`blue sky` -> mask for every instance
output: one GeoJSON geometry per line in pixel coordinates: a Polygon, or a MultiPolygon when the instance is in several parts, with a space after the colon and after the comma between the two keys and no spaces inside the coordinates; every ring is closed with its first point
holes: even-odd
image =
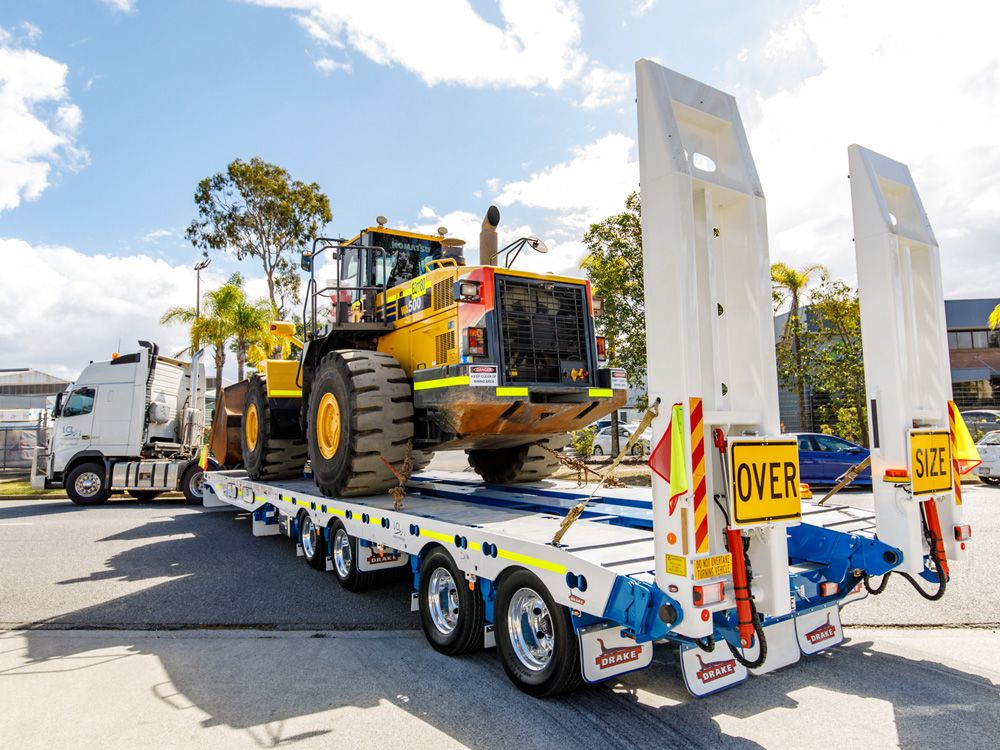
{"type": "MultiPolygon", "coordinates": [[[[508,236],[531,232],[548,240],[553,252],[518,262],[544,270],[576,272],[585,227],[618,209],[638,181],[632,64],[644,56],[737,95],[768,200],[772,258],[798,263],[820,261],[849,281],[853,275],[845,146],[856,141],[910,164],[944,253],[946,292],[954,296],[993,296],[1000,263],[995,257],[1000,189],[992,184],[1000,162],[994,123],[1000,115],[1000,54],[990,34],[998,11],[971,2],[949,5],[950,19],[975,11],[979,24],[944,24],[936,7],[893,0],[876,4],[815,0],[736,2],[517,0],[438,0],[434,3],[310,0],[15,0],[0,5],[0,292],[19,313],[0,325],[0,366],[28,365],[67,375],[123,342],[154,336],[169,349],[184,340],[182,330],[160,328],[155,320],[167,305],[194,302],[192,263],[199,255],[180,235],[194,216],[192,195],[198,179],[223,169],[232,158],[258,156],[284,166],[298,179],[319,182],[334,206],[330,234],[350,234],[384,213],[396,226],[432,228],[442,223],[475,245],[475,227],[490,201],[499,203],[508,236]]],[[[237,262],[218,256],[203,279],[218,284],[237,262]]],[[[242,264],[253,290],[262,291],[252,266],[242,264]]]]}

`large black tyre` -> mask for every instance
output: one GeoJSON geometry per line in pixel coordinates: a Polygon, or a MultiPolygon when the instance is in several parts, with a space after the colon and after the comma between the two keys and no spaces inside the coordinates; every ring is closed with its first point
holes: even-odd
{"type": "Polygon", "coordinates": [[[161,491],[151,490],[128,490],[127,493],[128,494],[135,499],[142,502],[147,502],[153,500],[161,494],[161,491]]]}
{"type": "Polygon", "coordinates": [[[358,546],[357,539],[348,534],[342,522],[335,519],[330,526],[330,553],[333,564],[333,571],[340,585],[348,591],[356,592],[365,589],[375,581],[377,573],[373,571],[362,572],[358,570],[357,562],[358,558],[358,546]]]}
{"type": "Polygon", "coordinates": [[[302,511],[298,518],[298,543],[302,547],[304,560],[313,568],[317,570],[324,570],[326,556],[323,530],[314,523],[311,517],[306,511],[302,511]]]}
{"type": "Polygon", "coordinates": [[[550,476],[558,470],[560,464],[557,458],[544,447],[558,452],[568,441],[566,435],[539,439],[536,443],[508,448],[492,449],[476,449],[467,451],[470,464],[486,483],[497,484],[519,483],[538,481],[550,476]]]}
{"type": "Polygon", "coordinates": [[[463,575],[447,552],[441,548],[436,548],[421,563],[418,594],[419,609],[425,637],[434,649],[447,655],[458,655],[482,650],[484,641],[485,607],[477,581],[473,590],[469,588],[463,575]]]}
{"type": "Polygon", "coordinates": [[[538,577],[525,569],[518,569],[502,577],[496,596],[494,615],[497,647],[504,670],[513,683],[521,690],[536,697],[548,697],[572,691],[582,684],[578,638],[572,626],[570,612],[566,607],[556,604],[538,577]]]}
{"type": "Polygon", "coordinates": [[[996,486],[1000,485],[1000,477],[986,477],[980,476],[979,479],[984,483],[991,486],[996,486]]]}
{"type": "Polygon", "coordinates": [[[416,473],[422,471],[428,466],[432,459],[433,453],[429,451],[411,450],[411,456],[412,468],[411,473],[416,473]]]}
{"type": "Polygon", "coordinates": [[[412,390],[405,373],[395,359],[387,354],[364,350],[340,350],[328,353],[320,362],[311,387],[308,412],[308,453],[316,485],[325,496],[344,497],[382,493],[399,483],[382,458],[391,463],[397,470],[401,468],[413,436],[412,390]]]}
{"type": "Polygon", "coordinates": [[[301,477],[307,457],[306,443],[300,434],[299,421],[300,398],[268,398],[266,378],[256,373],[250,379],[244,399],[241,435],[241,446],[244,466],[253,480],[269,480],[301,477]]]}
{"type": "Polygon", "coordinates": [[[100,463],[83,463],[73,468],[67,475],[64,482],[64,486],[68,496],[73,503],[83,506],[91,506],[101,504],[107,501],[110,493],[104,465],[100,463]]]}

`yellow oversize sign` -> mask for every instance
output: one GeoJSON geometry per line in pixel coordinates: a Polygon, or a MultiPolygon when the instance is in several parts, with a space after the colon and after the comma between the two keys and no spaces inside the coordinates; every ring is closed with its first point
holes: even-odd
{"type": "Polygon", "coordinates": [[[733,526],[759,525],[767,522],[797,520],[801,518],[801,504],[798,453],[796,440],[742,440],[730,442],[729,456],[730,474],[730,504],[733,526]]]}
{"type": "Polygon", "coordinates": [[[952,459],[950,437],[949,431],[913,431],[910,435],[910,447],[912,494],[918,496],[952,491],[953,486],[952,459]]]}

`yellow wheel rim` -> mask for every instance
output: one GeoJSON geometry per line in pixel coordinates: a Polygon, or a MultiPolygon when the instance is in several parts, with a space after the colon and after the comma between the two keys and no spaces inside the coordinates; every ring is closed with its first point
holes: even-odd
{"type": "Polygon", "coordinates": [[[257,447],[259,436],[259,417],[257,408],[255,404],[251,404],[248,409],[244,419],[245,429],[245,437],[248,449],[253,452],[257,447]]]}
{"type": "Polygon", "coordinates": [[[318,448],[324,459],[332,459],[336,454],[339,446],[341,429],[341,416],[339,404],[332,393],[325,393],[320,400],[316,416],[316,433],[318,448]]]}

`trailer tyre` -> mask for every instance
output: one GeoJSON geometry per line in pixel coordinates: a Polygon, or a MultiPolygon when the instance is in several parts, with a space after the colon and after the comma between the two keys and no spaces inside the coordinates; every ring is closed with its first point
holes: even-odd
{"type": "Polygon", "coordinates": [[[73,468],[68,474],[64,484],[68,496],[73,503],[83,506],[91,506],[101,504],[107,501],[110,493],[106,477],[105,467],[101,464],[96,463],[83,463],[73,468]]]}
{"type": "Polygon", "coordinates": [[[341,521],[335,520],[330,527],[330,554],[333,561],[333,571],[340,585],[349,591],[356,592],[368,587],[374,582],[376,575],[373,571],[363,572],[359,571],[357,566],[358,552],[358,543],[356,538],[349,535],[341,521]]]}
{"type": "Polygon", "coordinates": [[[566,607],[556,604],[542,582],[532,573],[523,569],[518,569],[505,576],[499,585],[495,605],[495,623],[497,647],[505,671],[513,683],[521,690],[536,697],[548,697],[572,691],[582,683],[578,640],[573,628],[570,613],[566,607]]]}
{"type": "Polygon", "coordinates": [[[423,628],[426,638],[434,649],[446,655],[458,655],[481,650],[483,646],[485,607],[480,591],[478,581],[472,590],[466,583],[465,577],[445,550],[438,548],[431,552],[421,564],[419,584],[419,609],[423,628]]]}
{"type": "Polygon", "coordinates": [[[326,497],[344,497],[381,493],[396,485],[398,480],[382,459],[399,469],[402,465],[413,436],[412,390],[405,373],[396,359],[387,354],[365,350],[337,350],[324,356],[317,369],[310,391],[308,414],[308,453],[316,484],[326,497]]]}
{"type": "Polygon", "coordinates": [[[321,571],[325,569],[325,546],[322,529],[316,526],[309,514],[303,511],[300,515],[298,520],[299,538],[299,543],[302,548],[304,557],[307,563],[313,568],[321,571]]]}
{"type": "Polygon", "coordinates": [[[467,451],[470,465],[487,483],[500,484],[531,482],[542,480],[556,472],[561,462],[549,451],[560,451],[568,442],[566,435],[539,439],[536,443],[506,448],[492,449],[475,449],[467,451]]]}

